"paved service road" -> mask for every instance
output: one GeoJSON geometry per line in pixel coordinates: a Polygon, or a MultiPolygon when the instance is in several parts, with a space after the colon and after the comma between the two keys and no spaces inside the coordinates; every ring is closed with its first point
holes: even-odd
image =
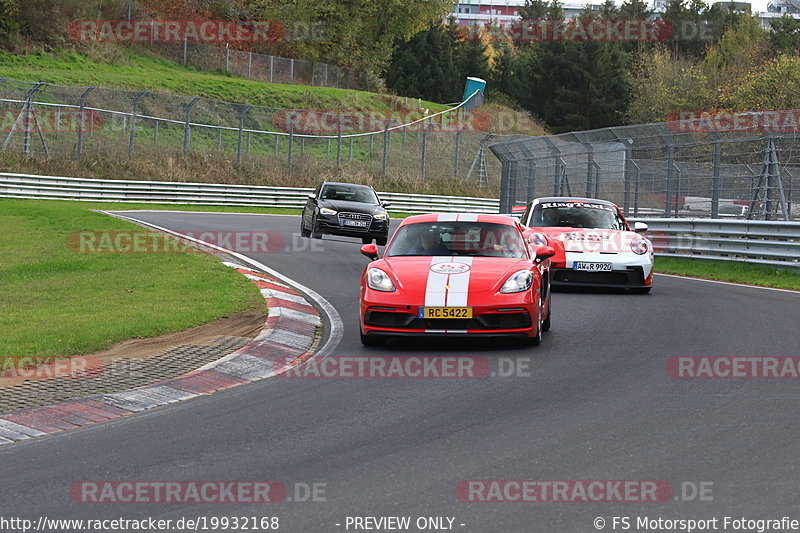
{"type": "MultiPolygon", "coordinates": [[[[610,532],[612,516],[683,518],[797,516],[799,397],[796,379],[674,379],[667,374],[667,359],[676,356],[799,356],[800,294],[660,277],[651,295],[559,293],[553,295],[553,326],[540,347],[515,347],[498,342],[394,343],[382,348],[362,348],[356,333],[358,275],[368,261],[358,253],[359,241],[326,238],[310,250],[304,240],[284,251],[252,257],[320,293],[334,305],[344,321],[345,334],[334,355],[449,355],[486,357],[494,364],[529,364],[529,376],[456,379],[271,379],[92,427],[1,447],[2,480],[0,516],[67,518],[172,518],[206,516],[278,516],[282,532],[345,531],[346,516],[454,516],[453,529],[468,532],[595,532],[594,518],[603,517],[610,532]],[[69,499],[68,486],[81,480],[277,480],[294,490],[294,483],[325,483],[325,501],[261,504],[79,504],[69,499]],[[629,503],[466,503],[455,495],[459,481],[476,479],[581,480],[665,480],[690,500],[700,482],[709,483],[704,500],[629,503]]],[[[213,214],[139,213],[136,218],[178,231],[269,230],[280,232],[291,243],[300,223],[298,217],[213,214]]]]}

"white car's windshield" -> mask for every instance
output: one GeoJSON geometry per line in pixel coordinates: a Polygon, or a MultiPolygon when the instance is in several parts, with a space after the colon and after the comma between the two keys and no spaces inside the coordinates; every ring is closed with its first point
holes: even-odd
{"type": "Polygon", "coordinates": [[[625,222],[618,214],[615,208],[606,204],[582,202],[544,202],[535,206],[529,223],[530,227],[561,227],[627,230],[627,226],[625,222]]]}
{"type": "Polygon", "coordinates": [[[409,224],[401,227],[397,232],[386,252],[385,256],[429,256],[456,255],[521,258],[526,257],[523,240],[515,227],[503,224],[470,222],[433,222],[409,224]]]}

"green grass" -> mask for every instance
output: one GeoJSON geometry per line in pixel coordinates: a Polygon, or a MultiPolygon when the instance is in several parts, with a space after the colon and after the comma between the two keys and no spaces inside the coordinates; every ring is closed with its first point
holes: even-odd
{"type": "Polygon", "coordinates": [[[778,268],[765,265],[755,265],[742,262],[733,262],[709,260],[701,260],[666,257],[657,257],[655,261],[655,268],[656,272],[738,283],[796,290],[800,290],[800,269],[778,268]]]}
{"type": "MultiPolygon", "coordinates": [[[[67,208],[72,207],[84,210],[120,211],[131,210],[176,211],[201,212],[250,213],[296,215],[301,215],[301,209],[287,208],[271,208],[244,206],[223,206],[180,204],[130,203],[106,202],[83,202],[48,200],[12,200],[0,199],[0,210],[4,206],[4,202],[8,201],[31,202],[31,204],[54,204],[61,205],[67,208]]],[[[390,218],[396,219],[403,219],[413,214],[410,213],[391,211],[390,218]]]]}
{"type": "MultiPolygon", "coordinates": [[[[95,53],[96,59],[75,50],[60,50],[49,53],[40,51],[22,56],[0,51],[0,71],[4,77],[26,81],[43,81],[60,85],[95,86],[135,90],[145,90],[191,96],[200,96],[224,101],[282,108],[354,111],[359,110],[390,110],[390,98],[369,92],[334,88],[260,82],[216,73],[205,72],[117,45],[107,56],[95,53]]],[[[444,110],[447,106],[423,101],[422,105],[432,111],[444,110]]]]}
{"type": "Polygon", "coordinates": [[[143,230],[138,226],[91,211],[92,205],[75,202],[0,199],[0,226],[5,229],[0,235],[0,366],[6,358],[29,357],[59,357],[89,353],[130,338],[147,337],[184,330],[247,309],[264,307],[264,302],[255,285],[211,256],[199,253],[78,253],[68,248],[67,239],[72,232],[102,230],[143,230]]]}

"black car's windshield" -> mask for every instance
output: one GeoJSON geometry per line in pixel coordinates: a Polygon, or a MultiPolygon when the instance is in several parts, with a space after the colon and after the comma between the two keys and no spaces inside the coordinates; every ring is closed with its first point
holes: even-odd
{"type": "Polygon", "coordinates": [[[523,240],[515,227],[503,224],[472,222],[433,222],[409,224],[401,227],[397,232],[384,256],[435,256],[450,255],[522,258],[526,256],[523,240]]]}
{"type": "Polygon", "coordinates": [[[376,194],[372,189],[364,187],[352,187],[345,185],[326,185],[322,190],[320,194],[320,199],[325,200],[338,200],[372,204],[377,204],[378,200],[376,194]]]}
{"type": "Polygon", "coordinates": [[[529,223],[530,227],[564,227],[627,230],[626,223],[618,214],[615,208],[606,204],[583,202],[543,202],[535,206],[529,223]]]}

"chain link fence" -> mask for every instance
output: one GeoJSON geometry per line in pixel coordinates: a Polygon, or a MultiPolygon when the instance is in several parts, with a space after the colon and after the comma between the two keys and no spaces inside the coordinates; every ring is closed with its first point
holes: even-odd
{"type": "Polygon", "coordinates": [[[181,43],[155,43],[148,46],[157,50],[160,56],[185,66],[192,66],[202,71],[221,72],[235,76],[266,82],[284,83],[362,90],[373,92],[380,92],[386,90],[382,80],[363,73],[324,63],[301,60],[238,50],[225,46],[185,40],[181,43]]]}
{"type": "Polygon", "coordinates": [[[483,94],[477,91],[464,102],[444,111],[431,114],[424,110],[395,112],[390,110],[366,113],[324,112],[245,105],[204,98],[180,96],[151,92],[88,87],[65,86],[0,79],[0,111],[3,117],[2,150],[32,158],[65,159],[88,158],[95,160],[141,158],[156,160],[165,155],[178,157],[199,154],[209,158],[266,171],[282,168],[292,171],[314,173],[330,169],[382,178],[409,177],[420,180],[453,179],[485,190],[488,196],[497,196],[501,165],[485,148],[492,142],[516,137],[490,134],[472,127],[472,111],[483,102],[483,94]]]}
{"type": "Polygon", "coordinates": [[[787,220],[800,218],[800,131],[797,127],[777,128],[775,117],[800,117],[799,111],[734,114],[725,123],[736,127],[722,128],[705,118],[641,125],[623,126],[548,136],[519,138],[491,143],[489,148],[502,164],[501,191],[501,212],[511,212],[515,207],[542,196],[584,196],[614,201],[632,216],[701,217],[727,217],[773,220],[787,220]]]}

